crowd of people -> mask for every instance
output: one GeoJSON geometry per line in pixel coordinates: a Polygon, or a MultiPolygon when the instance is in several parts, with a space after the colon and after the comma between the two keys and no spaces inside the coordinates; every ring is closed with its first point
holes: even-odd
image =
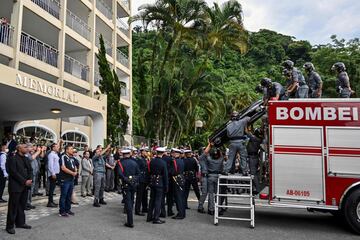
{"type": "Polygon", "coordinates": [[[99,207],[107,204],[104,198],[104,192],[113,191],[123,195],[124,210],[128,216],[125,226],[133,228],[133,220],[132,213],[141,216],[147,215],[147,220],[157,224],[165,223],[159,217],[171,216],[175,219],[182,219],[186,218],[187,201],[191,186],[194,190],[196,197],[200,199],[200,192],[198,183],[200,178],[198,155],[189,149],[167,149],[155,146],[152,148],[144,147],[137,149],[133,147],[115,148],[109,145],[105,148],[98,146],[93,151],[86,146],[80,155],[72,145],[64,145],[61,140],[48,146],[34,144],[30,141],[17,143],[10,133],[8,138],[2,142],[0,181],[0,196],[1,202],[8,202],[8,209],[6,229],[8,233],[15,234],[15,227],[30,229],[31,227],[25,223],[25,211],[34,209],[32,198],[46,194],[48,201],[46,206],[50,208],[58,208],[60,217],[67,217],[75,215],[70,206],[79,203],[74,190],[75,185],[80,185],[81,198],[93,197],[93,207],[99,207]],[[4,200],[2,196],[5,188],[8,181],[9,200],[4,200]],[[58,186],[60,190],[60,197],[58,202],[54,201],[55,190],[58,186]],[[176,215],[172,212],[175,204],[178,211],[176,215]],[[45,192],[40,192],[42,186],[45,192]]]}
{"type": "MultiPolygon", "coordinates": [[[[123,195],[124,211],[127,215],[126,227],[134,227],[133,213],[140,216],[146,216],[146,221],[155,224],[166,223],[162,218],[169,217],[178,220],[185,219],[188,206],[188,199],[191,186],[198,201],[198,213],[205,213],[204,202],[208,198],[208,214],[214,215],[215,199],[219,174],[230,174],[238,172],[243,175],[253,175],[253,194],[258,194],[261,190],[259,178],[259,156],[263,143],[266,144],[266,131],[264,127],[256,129],[252,128],[249,117],[238,119],[238,112],[233,112],[229,123],[226,128],[226,133],[230,143],[228,149],[216,148],[214,143],[210,142],[207,147],[193,152],[190,147],[169,148],[154,146],[150,148],[144,146],[138,149],[134,147],[115,147],[109,144],[105,149],[99,145],[93,151],[86,145],[81,154],[71,145],[64,145],[62,141],[48,145],[34,144],[32,141],[17,143],[11,134],[1,143],[0,164],[0,202],[7,202],[3,198],[3,194],[7,180],[9,193],[6,229],[9,234],[15,234],[15,227],[28,229],[32,228],[25,223],[25,215],[24,210],[30,210],[36,208],[32,204],[32,198],[46,194],[48,197],[47,208],[59,208],[59,216],[66,217],[75,215],[70,206],[79,203],[74,190],[75,186],[81,183],[81,198],[93,197],[93,207],[100,207],[107,204],[104,197],[104,192],[113,191],[123,195]],[[60,189],[60,198],[58,204],[54,200],[55,190],[58,185],[60,189]],[[39,191],[42,185],[44,189],[44,194],[39,191]],[[172,210],[176,206],[177,214],[172,210]]],[[[270,100],[285,100],[289,98],[320,98],[322,93],[322,80],[312,63],[307,63],[303,66],[307,74],[305,79],[302,74],[294,65],[292,61],[288,60],[283,63],[284,69],[284,75],[287,79],[286,87],[268,78],[262,79],[257,91],[264,92],[264,106],[270,100]]],[[[350,83],[344,63],[335,63],[332,68],[338,74],[337,89],[340,97],[349,98],[353,92],[350,87],[350,83]]],[[[225,209],[220,209],[219,215],[224,213],[225,209]]],[[[229,189],[220,189],[222,193],[229,189]]],[[[227,198],[220,198],[221,203],[227,198]]],[[[263,123],[267,121],[265,116],[263,123]]]]}

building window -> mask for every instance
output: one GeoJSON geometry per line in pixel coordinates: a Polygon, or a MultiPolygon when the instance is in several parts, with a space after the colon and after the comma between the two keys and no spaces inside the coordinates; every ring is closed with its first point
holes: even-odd
{"type": "Polygon", "coordinates": [[[16,132],[16,136],[18,141],[23,141],[30,142],[36,144],[48,144],[52,142],[55,142],[55,134],[45,128],[38,126],[27,126],[29,127],[24,127],[17,130],[16,132]]]}
{"type": "Polygon", "coordinates": [[[88,138],[83,134],[78,132],[74,132],[70,131],[72,132],[67,132],[62,135],[62,139],[63,139],[65,145],[71,145],[75,148],[79,150],[83,150],[84,146],[87,145],[88,145],[88,138]]]}

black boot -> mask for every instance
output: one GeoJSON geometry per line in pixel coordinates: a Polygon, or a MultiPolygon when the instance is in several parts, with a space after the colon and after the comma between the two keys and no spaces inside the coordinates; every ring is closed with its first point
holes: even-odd
{"type": "Polygon", "coordinates": [[[95,207],[100,207],[99,201],[96,199],[95,198],[93,205],[95,207]]]}
{"type": "Polygon", "coordinates": [[[101,200],[100,198],[99,204],[105,205],[108,204],[104,201],[103,197],[101,200]]]}

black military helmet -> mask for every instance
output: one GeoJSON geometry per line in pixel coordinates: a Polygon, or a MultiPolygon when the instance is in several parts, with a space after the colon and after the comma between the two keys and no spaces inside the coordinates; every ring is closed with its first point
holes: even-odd
{"type": "Polygon", "coordinates": [[[288,77],[292,76],[291,75],[291,70],[289,70],[285,68],[285,70],[284,68],[282,72],[283,76],[288,77]]]}
{"type": "Polygon", "coordinates": [[[254,131],[254,135],[257,137],[261,138],[263,136],[262,129],[260,128],[256,128],[254,131]]]}
{"type": "Polygon", "coordinates": [[[342,72],[346,70],[345,64],[342,62],[338,62],[336,63],[332,66],[331,70],[339,72],[342,72]]]}
{"type": "Polygon", "coordinates": [[[283,62],[282,65],[283,67],[289,70],[291,70],[294,66],[294,62],[290,60],[287,60],[283,62]]]}
{"type": "Polygon", "coordinates": [[[303,67],[306,71],[310,72],[314,70],[315,70],[315,69],[314,65],[310,62],[306,62],[303,66],[303,67]]]}
{"type": "Polygon", "coordinates": [[[263,93],[263,86],[260,84],[255,87],[255,91],[258,93],[263,93]]]}
{"type": "Polygon", "coordinates": [[[272,80],[269,78],[262,78],[260,84],[262,84],[260,85],[264,87],[268,87],[272,84],[272,80]]]}
{"type": "Polygon", "coordinates": [[[231,114],[231,119],[237,119],[237,118],[239,114],[237,111],[233,111],[231,114]]]}
{"type": "Polygon", "coordinates": [[[220,158],[221,154],[220,149],[218,148],[212,148],[209,153],[211,157],[211,158],[216,159],[220,158]]]}

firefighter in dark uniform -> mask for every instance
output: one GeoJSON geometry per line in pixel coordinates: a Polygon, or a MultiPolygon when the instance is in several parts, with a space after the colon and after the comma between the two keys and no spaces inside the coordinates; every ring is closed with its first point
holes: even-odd
{"type": "MultiPolygon", "coordinates": [[[[268,103],[268,101],[273,100],[287,100],[289,96],[287,96],[284,88],[281,84],[277,82],[273,82],[270,78],[262,78],[260,84],[263,90],[263,96],[264,106],[267,107],[268,103]]],[[[268,127],[269,126],[268,119],[268,115],[266,110],[266,114],[263,115],[261,119],[262,121],[262,132],[265,133],[264,136],[264,143],[266,146],[266,152],[268,149],[268,132],[269,134],[268,127]]]]}
{"type": "Polygon", "coordinates": [[[151,221],[155,224],[161,224],[166,222],[160,219],[161,205],[164,193],[164,191],[166,192],[168,188],[168,177],[167,166],[162,158],[166,150],[165,148],[158,147],[156,150],[157,153],[155,158],[151,160],[149,167],[150,169],[149,171],[150,181],[149,185],[151,189],[150,199],[148,213],[147,218],[147,222],[151,221]]]}
{"type": "Polygon", "coordinates": [[[130,155],[132,150],[126,149],[122,150],[123,157],[118,164],[119,165],[118,172],[119,175],[122,180],[125,204],[125,211],[127,214],[127,221],[124,225],[127,227],[132,228],[134,227],[133,220],[133,213],[134,197],[136,189],[139,183],[139,179],[140,172],[139,167],[135,160],[132,159],[130,155]]]}
{"type": "Polygon", "coordinates": [[[260,190],[259,178],[258,174],[259,158],[259,153],[263,140],[263,136],[262,132],[260,128],[258,128],[254,130],[254,134],[250,133],[248,133],[249,141],[247,147],[248,154],[249,160],[250,173],[253,177],[254,175],[253,184],[253,194],[258,194],[260,190]]]}
{"type": "Polygon", "coordinates": [[[174,205],[174,193],[172,177],[173,173],[172,161],[172,157],[168,155],[168,151],[167,153],[166,151],[162,157],[162,161],[163,160],[167,168],[168,176],[168,184],[166,193],[163,196],[161,204],[161,212],[160,217],[165,218],[167,214],[167,216],[173,216],[174,214],[172,210],[172,206],[174,205]],[[166,209],[165,205],[167,205],[167,211],[166,213],[166,209]]]}
{"type": "Polygon", "coordinates": [[[269,78],[262,78],[260,83],[262,88],[263,88],[263,94],[264,94],[263,98],[264,102],[264,106],[266,106],[269,100],[286,100],[287,98],[284,87],[279,83],[275,82],[274,82],[269,78]]]}
{"type": "Polygon", "coordinates": [[[331,70],[336,72],[338,74],[336,84],[336,89],[338,93],[340,98],[350,98],[350,97],[353,92],[350,85],[350,82],[348,74],[347,75],[345,64],[341,62],[337,62],[332,66],[331,70]]]}
{"type": "Polygon", "coordinates": [[[295,63],[290,60],[286,60],[282,64],[284,68],[283,74],[286,78],[287,80],[286,87],[286,91],[287,95],[291,98],[308,98],[308,93],[309,89],[307,85],[304,77],[302,73],[295,66],[294,68],[294,64],[295,63]]]}
{"type": "Polygon", "coordinates": [[[315,67],[314,66],[311,62],[308,62],[303,65],[303,67],[307,75],[306,81],[309,87],[309,98],[321,98],[322,90],[322,86],[323,84],[320,75],[315,71],[315,67]]]}
{"type": "MultiPolygon", "coordinates": [[[[171,155],[172,159],[171,166],[172,171],[171,174],[171,180],[170,180],[173,186],[173,195],[176,205],[178,212],[176,216],[172,217],[174,219],[184,219],[186,215],[185,204],[184,190],[185,186],[184,169],[185,167],[183,159],[180,156],[182,152],[180,149],[173,148],[171,151],[171,155]]],[[[168,206],[170,211],[172,211],[172,206],[168,206]]]]}
{"type": "Polygon", "coordinates": [[[148,167],[149,161],[148,163],[147,155],[148,149],[146,148],[141,148],[140,151],[140,156],[136,158],[136,161],[139,167],[140,171],[139,180],[139,184],[136,191],[135,213],[135,215],[144,216],[145,216],[144,212],[147,212],[147,197],[148,199],[147,189],[149,174],[148,167]],[[142,214],[140,211],[142,205],[142,214]]]}
{"type": "Polygon", "coordinates": [[[200,191],[199,189],[197,175],[199,171],[199,168],[197,160],[192,156],[192,151],[190,150],[184,150],[185,156],[184,160],[185,168],[184,177],[185,175],[185,203],[186,209],[189,209],[188,206],[187,202],[189,194],[190,188],[192,186],[196,196],[199,201],[200,199],[200,191]]]}

